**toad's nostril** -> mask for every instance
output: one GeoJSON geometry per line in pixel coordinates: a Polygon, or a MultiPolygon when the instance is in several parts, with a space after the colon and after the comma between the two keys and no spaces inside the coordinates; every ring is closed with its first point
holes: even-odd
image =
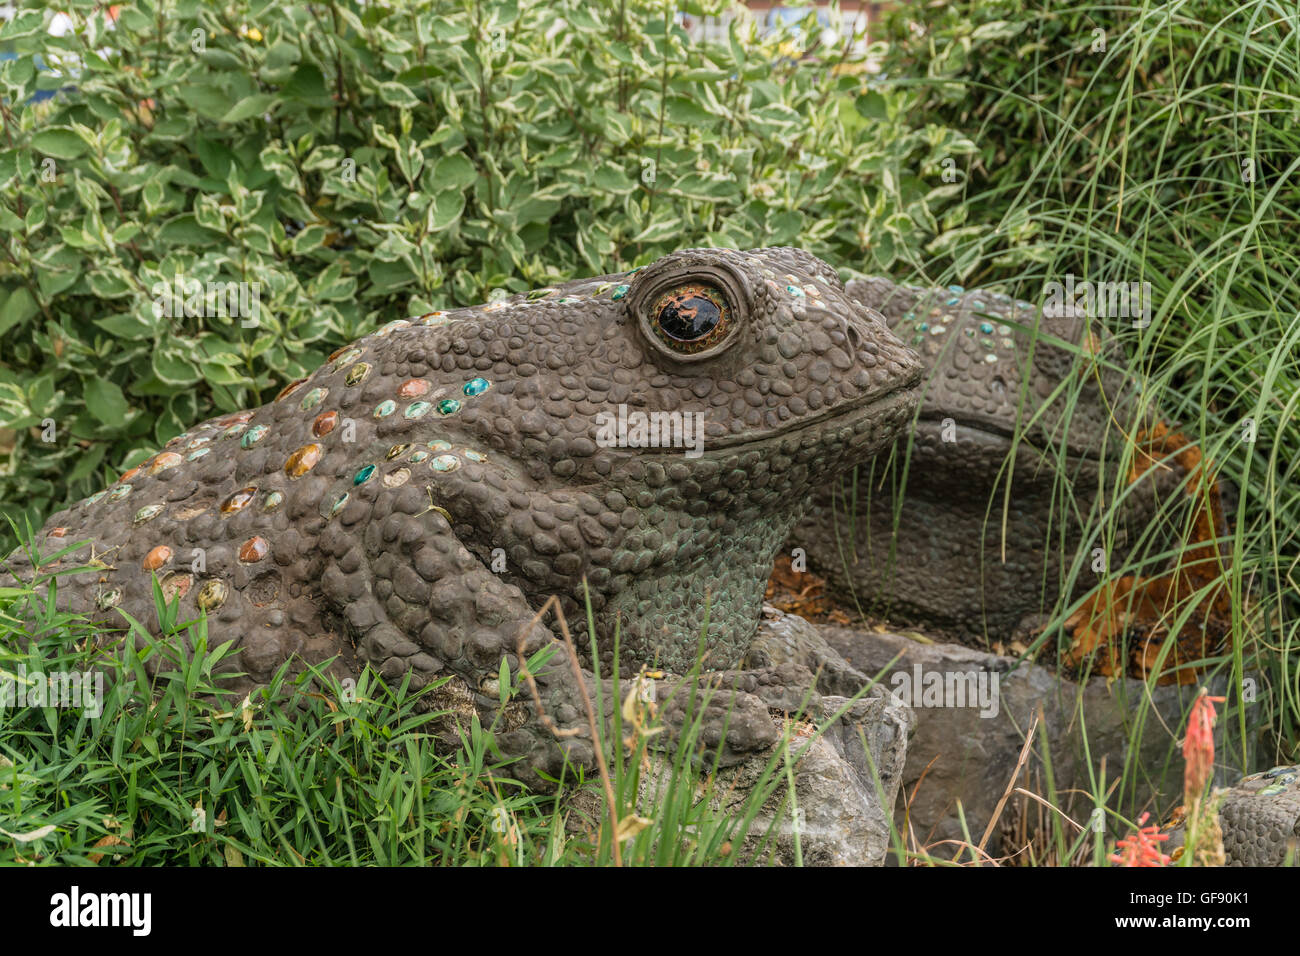
{"type": "Polygon", "coordinates": [[[861,333],[852,321],[846,321],[845,326],[846,336],[853,352],[855,352],[860,348],[862,341],[861,333]]]}

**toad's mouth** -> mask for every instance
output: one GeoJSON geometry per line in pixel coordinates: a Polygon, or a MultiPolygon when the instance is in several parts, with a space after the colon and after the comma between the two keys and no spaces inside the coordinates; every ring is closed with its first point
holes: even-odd
{"type": "MultiPolygon", "coordinates": [[[[837,403],[826,411],[798,422],[790,422],[786,427],[766,429],[704,440],[705,455],[715,451],[729,451],[750,446],[761,447],[774,441],[787,439],[827,428],[858,424],[892,416],[897,410],[903,410],[905,420],[913,415],[921,396],[919,368],[915,374],[891,389],[869,393],[852,400],[837,403]]],[[[899,435],[903,434],[906,428],[900,428],[899,435]]]]}
{"type": "MultiPolygon", "coordinates": [[[[1062,439],[1056,437],[1044,445],[1042,436],[1016,429],[1003,423],[977,417],[967,417],[957,414],[926,410],[916,421],[916,429],[931,434],[941,433],[950,427],[955,429],[955,437],[959,443],[963,441],[990,448],[1000,449],[1009,453],[1014,442],[1023,450],[1044,454],[1060,447],[1062,439]]],[[[1067,457],[1071,460],[1099,460],[1100,454],[1094,442],[1071,441],[1067,434],[1064,441],[1067,457]]]]}

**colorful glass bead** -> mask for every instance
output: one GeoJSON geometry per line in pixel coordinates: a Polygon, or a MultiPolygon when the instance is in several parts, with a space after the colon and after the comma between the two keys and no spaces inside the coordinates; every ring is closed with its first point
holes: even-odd
{"type": "Polygon", "coordinates": [[[186,450],[192,450],[210,444],[211,440],[211,436],[199,436],[190,441],[186,446],[186,450]]]}
{"type": "Polygon", "coordinates": [[[620,300],[627,294],[629,287],[627,284],[618,284],[613,290],[611,297],[614,300],[620,300]]]}
{"type": "Polygon", "coordinates": [[[400,456],[411,447],[410,443],[400,443],[392,445],[386,456],[387,460],[393,460],[400,456]]]}
{"type": "Polygon", "coordinates": [[[402,383],[398,388],[397,393],[399,397],[406,398],[414,398],[423,395],[428,391],[430,384],[427,380],[418,378],[412,378],[402,383]]]}
{"type": "Polygon", "coordinates": [[[283,502],[284,497],[282,493],[278,491],[272,491],[265,496],[262,506],[263,510],[268,512],[276,510],[283,502]]]}
{"type": "Polygon", "coordinates": [[[161,504],[153,504],[140,508],[133,517],[133,525],[139,525],[149,521],[156,517],[165,510],[165,506],[161,504]]]}
{"type": "Polygon", "coordinates": [[[105,490],[101,490],[91,495],[86,501],[86,505],[93,505],[97,503],[105,497],[108,492],[105,490]]]}
{"type": "Polygon", "coordinates": [[[207,447],[201,447],[191,452],[186,458],[187,461],[196,461],[206,456],[211,452],[211,448],[207,447]]]}
{"type": "Polygon", "coordinates": [[[317,387],[308,392],[303,398],[300,406],[302,410],[307,411],[319,405],[328,395],[328,388],[317,387]]]}
{"type": "Polygon", "coordinates": [[[429,452],[422,449],[418,449],[411,453],[409,460],[414,464],[419,464],[426,460],[429,456],[429,452]]]}
{"type": "Polygon", "coordinates": [[[1007,336],[1011,335],[1012,330],[1010,326],[1004,324],[998,326],[997,330],[998,334],[1003,336],[1007,336]]]}
{"type": "Polygon", "coordinates": [[[341,355],[353,347],[351,343],[340,347],[336,349],[327,357],[326,362],[329,363],[333,362],[341,355]]]}
{"type": "Polygon", "coordinates": [[[269,432],[269,427],[265,425],[256,425],[249,429],[242,437],[240,441],[241,447],[247,449],[263,439],[269,432]]]}
{"type": "Polygon", "coordinates": [[[357,358],[362,355],[364,350],[359,348],[351,348],[336,354],[336,359],[331,367],[331,371],[337,371],[345,366],[350,364],[357,358]]]}
{"type": "Polygon", "coordinates": [[[456,413],[461,408],[461,404],[458,400],[452,399],[444,399],[438,403],[437,407],[440,414],[445,415],[450,415],[456,413]]]}
{"type": "Polygon", "coordinates": [[[233,493],[222,502],[219,507],[220,514],[225,515],[233,514],[242,510],[252,503],[256,495],[256,488],[252,486],[247,486],[233,493]]]}
{"type": "Polygon", "coordinates": [[[143,466],[137,466],[130,469],[121,476],[119,480],[121,482],[129,482],[141,472],[143,466]]]}
{"type": "Polygon", "coordinates": [[[277,396],[275,401],[282,401],[290,395],[306,382],[306,377],[292,382],[285,387],[277,396]]]}
{"type": "Polygon", "coordinates": [[[241,435],[248,427],[245,423],[240,422],[232,425],[225,429],[220,437],[223,439],[236,437],[241,435]]]}
{"type": "Polygon", "coordinates": [[[472,461],[482,463],[487,461],[488,459],[487,455],[476,450],[466,449],[463,454],[467,458],[472,461]]]}
{"type": "Polygon", "coordinates": [[[985,363],[992,364],[998,361],[996,354],[990,353],[985,355],[985,363]]]}
{"type": "Polygon", "coordinates": [[[427,442],[427,446],[431,451],[440,452],[450,451],[452,447],[451,443],[444,440],[438,439],[427,442]]]}
{"type": "Polygon", "coordinates": [[[410,477],[410,473],[409,469],[403,467],[398,469],[383,476],[382,482],[385,487],[392,488],[398,487],[404,484],[410,477]]]}
{"type": "Polygon", "coordinates": [[[196,603],[201,610],[212,611],[221,607],[226,601],[228,594],[227,585],[221,581],[213,579],[204,583],[196,596],[196,603]]]}
{"type": "Polygon", "coordinates": [[[287,460],[283,470],[289,478],[299,478],[315,467],[322,457],[323,449],[321,445],[314,443],[303,446],[294,451],[287,460]]]}
{"type": "Polygon", "coordinates": [[[372,464],[367,464],[360,469],[354,477],[353,481],[354,485],[361,485],[372,477],[376,470],[376,466],[372,464]]]}
{"type": "Polygon", "coordinates": [[[444,454],[433,459],[430,466],[435,470],[441,472],[450,472],[459,468],[461,463],[457,456],[449,454],[444,454]]]}
{"type": "Polygon", "coordinates": [[[953,284],[947,287],[949,291],[955,293],[959,294],[964,292],[964,288],[960,285],[953,284]]]}
{"type": "Polygon", "coordinates": [[[269,552],[269,543],[260,536],[254,536],[246,541],[239,549],[238,558],[243,563],[255,563],[262,560],[269,552]]]}
{"type": "Polygon", "coordinates": [[[391,400],[386,400],[377,405],[372,416],[377,419],[387,417],[393,413],[396,409],[396,403],[391,400]]]}
{"type": "Polygon", "coordinates": [[[113,501],[120,500],[130,494],[132,490],[132,486],[128,484],[123,484],[113,488],[109,495],[109,499],[113,501]]]}
{"type": "Polygon", "coordinates": [[[160,582],[160,587],[165,598],[169,602],[178,598],[183,598],[189,591],[193,583],[192,575],[184,572],[174,571],[168,573],[160,582]]]}
{"type": "Polygon", "coordinates": [[[96,603],[99,608],[106,610],[115,607],[120,604],[123,596],[121,589],[114,588],[102,591],[96,596],[96,603]]]}
{"type": "Polygon", "coordinates": [[[376,331],[374,334],[381,337],[387,336],[396,330],[407,327],[411,325],[410,321],[406,319],[398,319],[389,322],[376,331]]]}
{"type": "Polygon", "coordinates": [[[992,324],[987,322],[982,322],[979,326],[979,331],[985,335],[990,335],[994,333],[994,328],[992,324]]]}
{"type": "Polygon", "coordinates": [[[472,397],[482,394],[491,387],[491,383],[487,380],[481,377],[477,377],[467,382],[463,387],[463,391],[465,395],[472,397]]]}
{"type": "Polygon", "coordinates": [[[312,429],[314,437],[323,437],[332,431],[338,423],[339,419],[339,412],[332,410],[319,414],[313,422],[312,429]]]}
{"type": "Polygon", "coordinates": [[[427,402],[421,401],[417,401],[410,404],[404,411],[404,417],[411,420],[422,418],[428,413],[432,406],[427,402]]]}
{"type": "Polygon", "coordinates": [[[46,537],[66,537],[68,530],[66,527],[59,526],[52,529],[47,533],[46,537]]]}
{"type": "Polygon", "coordinates": [[[786,286],[786,292],[795,297],[796,298],[803,298],[805,295],[804,290],[796,285],[791,284],[786,286]]]}
{"type": "Polygon", "coordinates": [[[349,369],[345,377],[345,385],[349,387],[355,386],[363,382],[370,374],[372,367],[369,363],[362,362],[354,365],[349,369]]]}
{"type": "Polygon", "coordinates": [[[329,497],[322,499],[319,510],[320,515],[327,519],[332,518],[338,514],[346,505],[350,499],[350,495],[345,492],[329,497]]]}
{"type": "Polygon", "coordinates": [[[422,317],[422,325],[429,327],[434,327],[447,324],[451,321],[446,311],[439,310],[427,314],[422,317]]]}
{"type": "Polygon", "coordinates": [[[142,568],[147,571],[155,571],[167,564],[171,559],[173,555],[172,549],[165,545],[160,545],[149,551],[142,562],[142,568]]]}

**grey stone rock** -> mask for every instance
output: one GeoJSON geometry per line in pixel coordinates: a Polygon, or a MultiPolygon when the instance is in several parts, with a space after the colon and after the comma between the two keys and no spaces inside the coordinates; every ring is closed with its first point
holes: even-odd
{"type": "MultiPolygon", "coordinates": [[[[746,666],[784,670],[802,667],[818,675],[816,689],[806,694],[807,711],[772,715],[778,733],[789,724],[793,732],[789,746],[795,787],[794,800],[788,802],[781,743],[744,755],[741,760],[716,772],[710,803],[713,809],[739,815],[745,812],[756,790],[769,791],[738,849],[744,862],[780,865],[880,866],[891,845],[891,816],[906,763],[907,742],[914,726],[913,712],[900,699],[854,669],[822,638],[814,624],[765,606],[763,620],[746,666]],[[845,689],[857,699],[836,694],[845,689]]],[[[672,755],[650,752],[643,772],[638,798],[643,813],[649,816],[672,775],[672,755]]],[[[600,813],[598,796],[588,789],[572,797],[572,803],[590,822],[600,813]]]]}
{"type": "MultiPolygon", "coordinates": [[[[1143,682],[1129,679],[1108,682],[1100,678],[1080,684],[1061,679],[1049,668],[952,644],[928,644],[899,634],[866,632],[844,627],[818,626],[819,634],[851,667],[870,674],[885,672],[880,684],[914,706],[915,732],[908,744],[901,782],[904,798],[896,809],[897,824],[910,828],[920,846],[934,845],[943,840],[964,840],[958,804],[972,839],[978,842],[1012,777],[1033,714],[1041,706],[1044,714],[1029,761],[1017,784],[1046,797],[1046,769],[1041,757],[1043,740],[1049,743],[1057,806],[1085,825],[1093,806],[1089,766],[1098,771],[1105,759],[1107,786],[1128,766],[1135,785],[1127,792],[1114,794],[1108,806],[1134,812],[1149,808],[1155,816],[1181,801],[1182,761],[1175,745],[1197,687],[1160,686],[1150,693],[1143,682]],[[941,675],[953,691],[977,689],[981,674],[989,691],[996,686],[996,701],[970,693],[962,706],[928,706],[924,688],[938,679],[926,675],[941,675]],[[921,693],[914,699],[909,690],[920,674],[921,693]],[[1130,747],[1130,738],[1141,741],[1136,749],[1130,747]]],[[[1017,847],[1003,844],[1001,825],[990,840],[989,852],[1014,851],[1017,847]]],[[[1010,828],[1022,799],[1010,801],[999,822],[1010,828]]],[[[944,704],[962,703],[951,692],[944,704]]],[[[1215,736],[1221,739],[1226,728],[1221,724],[1215,736]]]]}

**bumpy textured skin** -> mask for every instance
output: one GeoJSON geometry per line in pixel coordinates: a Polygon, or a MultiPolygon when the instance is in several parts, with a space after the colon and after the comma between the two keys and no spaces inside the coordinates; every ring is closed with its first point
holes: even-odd
{"type": "MultiPolygon", "coordinates": [[[[701,630],[719,694],[710,705],[705,739],[739,753],[770,744],[774,731],[765,705],[790,700],[793,670],[735,671],[757,627],[763,588],[776,552],[814,489],[892,442],[914,414],[922,365],[872,311],[850,297],[831,267],[800,250],[783,248],[753,251],[684,250],[630,274],[569,283],[547,292],[392,324],[365,337],[266,406],[203,424],[176,439],[132,477],[50,519],[38,544],[44,552],[87,540],[63,565],[99,561],[100,572],[62,579],[59,594],[68,607],[110,625],[121,621],[113,606],[153,623],[152,578],[180,597],[181,618],[196,616],[206,594],[212,644],[233,640],[245,675],[231,684],[240,690],[262,685],[285,660],[319,661],[337,654],[341,673],[368,663],[392,681],[410,672],[417,687],[449,673],[489,724],[498,706],[495,682],[503,657],[515,672],[517,636],[550,595],[559,595],[579,648],[587,648],[583,581],[588,585],[604,672],[609,673],[617,625],[624,673],[644,662],[682,674],[694,660],[701,630]],[[693,362],[665,352],[640,322],[659,290],[695,280],[725,286],[737,331],[720,354],[693,362]],[[690,459],[678,448],[604,447],[597,415],[630,410],[705,413],[704,454],[690,459]],[[315,444],[319,460],[295,478],[286,469],[292,455],[315,444]],[[333,411],[340,421],[324,435],[318,422],[333,411]],[[192,568],[193,549],[203,549],[204,566],[192,568]]],[[[529,708],[503,714],[497,741],[524,778],[592,760],[576,676],[558,641],[549,665],[537,675],[542,704],[560,737],[529,708]]],[[[546,620],[528,633],[529,653],[554,640],[546,620]]],[[[31,579],[25,556],[15,552],[6,563],[15,577],[31,579]]]]}
{"type": "MultiPolygon", "coordinates": [[[[905,487],[899,455],[893,470],[858,468],[856,491],[848,480],[819,488],[812,510],[791,538],[791,546],[805,548],[811,563],[841,599],[882,604],[893,622],[936,628],[973,647],[1010,637],[1052,606],[1062,587],[1062,556],[1075,553],[1101,486],[1111,497],[1122,443],[1112,419],[1134,428],[1123,379],[1107,363],[1087,361],[1040,336],[1031,353],[1031,336],[1010,322],[1070,343],[1101,341],[1087,338],[1085,321],[1070,310],[1038,317],[1031,304],[984,292],[896,285],[881,277],[848,282],[848,294],[884,316],[891,328],[918,350],[927,367],[922,402],[912,433],[905,487]],[[1004,502],[1012,440],[1020,421],[1009,500],[1004,502]],[[1066,417],[1066,398],[1073,393],[1075,405],[1066,417]],[[1005,555],[1002,524],[1006,507],[1005,555]]],[[[1169,471],[1129,492],[1126,518],[1137,528],[1150,517],[1158,501],[1169,499],[1180,475],[1169,471]]],[[[1078,585],[1091,586],[1097,579],[1086,574],[1078,585]]]]}
{"type": "MultiPolygon", "coordinates": [[[[1236,786],[1216,793],[1218,818],[1223,840],[1224,862],[1230,866],[1285,866],[1289,854],[1293,865],[1300,860],[1300,765],[1277,767],[1245,777],[1236,786]]],[[[1167,825],[1169,841],[1161,848],[1169,853],[1185,844],[1185,823],[1180,820],[1176,826],[1167,825]]]]}
{"type": "Polygon", "coordinates": [[[1289,766],[1251,775],[1223,794],[1219,806],[1219,819],[1224,841],[1225,859],[1228,865],[1247,866],[1282,866],[1290,852],[1294,861],[1300,861],[1300,766],[1289,766]]]}

